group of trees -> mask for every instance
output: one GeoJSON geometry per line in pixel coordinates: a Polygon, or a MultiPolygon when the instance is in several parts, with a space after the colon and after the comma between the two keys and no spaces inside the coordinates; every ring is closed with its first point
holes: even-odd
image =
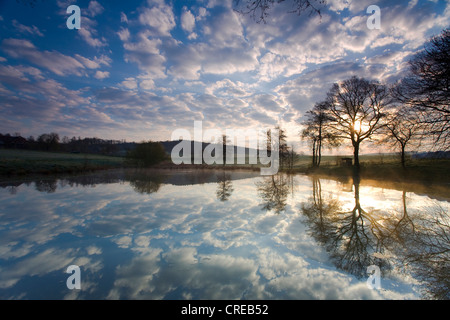
{"type": "Polygon", "coordinates": [[[409,74],[395,85],[390,86],[377,82],[354,76],[349,79],[334,84],[328,92],[325,100],[317,103],[311,110],[306,113],[306,119],[303,123],[304,128],[301,133],[301,137],[310,143],[313,156],[313,166],[319,166],[323,148],[327,146],[331,148],[339,146],[346,140],[350,142],[353,149],[354,166],[359,167],[359,157],[360,147],[363,142],[370,140],[393,145],[401,152],[401,162],[404,167],[406,147],[414,143],[418,146],[426,142],[435,146],[429,149],[438,149],[446,151],[450,148],[450,130],[449,126],[450,114],[450,30],[446,29],[438,36],[433,37],[425,46],[423,50],[416,54],[410,62],[409,74]]]}
{"type": "Polygon", "coordinates": [[[59,134],[55,132],[44,133],[36,137],[32,136],[26,138],[22,137],[18,132],[12,135],[8,133],[4,134],[0,134],[0,146],[7,149],[20,149],[44,151],[59,152],[86,153],[108,155],[119,155],[126,152],[126,150],[133,148],[133,143],[126,143],[125,141],[115,140],[107,140],[93,137],[93,138],[70,137],[65,136],[61,139],[59,134]]]}
{"type": "Polygon", "coordinates": [[[162,144],[158,142],[144,141],[144,142],[137,144],[135,148],[131,150],[127,153],[126,157],[128,164],[138,167],[147,167],[152,166],[161,162],[167,158],[167,154],[162,144]]]}

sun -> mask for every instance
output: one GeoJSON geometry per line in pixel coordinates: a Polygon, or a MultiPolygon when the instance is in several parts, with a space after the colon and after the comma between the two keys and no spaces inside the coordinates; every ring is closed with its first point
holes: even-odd
{"type": "Polygon", "coordinates": [[[361,132],[362,126],[360,121],[355,121],[353,125],[353,127],[354,131],[358,133],[361,132]]]}

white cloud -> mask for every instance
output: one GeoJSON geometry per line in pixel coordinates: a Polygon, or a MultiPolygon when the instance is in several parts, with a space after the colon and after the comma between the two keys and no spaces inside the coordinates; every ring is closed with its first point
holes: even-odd
{"type": "Polygon", "coordinates": [[[162,44],[162,39],[153,39],[148,32],[139,33],[137,42],[126,41],[124,44],[124,49],[126,50],[125,57],[125,61],[137,63],[140,69],[149,74],[154,78],[166,78],[165,67],[166,58],[161,53],[159,48],[162,44]]]}
{"type": "Polygon", "coordinates": [[[196,20],[193,14],[185,7],[183,8],[183,12],[181,16],[181,25],[184,31],[189,32],[187,33],[192,33],[195,27],[195,24],[196,20]]]}
{"type": "Polygon", "coordinates": [[[88,8],[86,11],[89,16],[94,17],[102,13],[103,13],[104,9],[99,2],[98,2],[94,0],[92,1],[90,1],[88,8]]]}
{"type": "Polygon", "coordinates": [[[100,66],[101,65],[97,62],[84,57],[76,53],[74,57],[83,64],[86,68],[91,69],[98,69],[100,66]]]}
{"type": "Polygon", "coordinates": [[[128,89],[132,90],[137,89],[137,83],[136,79],[132,78],[126,78],[125,80],[121,82],[121,86],[122,86],[128,89]]]}
{"type": "Polygon", "coordinates": [[[141,89],[146,90],[154,90],[155,88],[155,84],[153,80],[151,79],[144,79],[140,81],[139,86],[141,89]]]}
{"type": "Polygon", "coordinates": [[[94,76],[95,78],[100,80],[103,79],[108,78],[110,75],[110,73],[106,71],[96,71],[95,75],[94,76]]]}
{"type": "Polygon", "coordinates": [[[249,92],[250,88],[248,84],[238,81],[234,82],[229,79],[223,79],[225,80],[220,80],[210,85],[205,89],[205,93],[209,94],[213,94],[234,97],[243,97],[248,96],[252,93],[249,92]]]}
{"type": "Polygon", "coordinates": [[[94,47],[101,47],[106,46],[106,41],[104,38],[102,39],[95,38],[92,32],[92,29],[88,28],[80,28],[82,29],[78,30],[79,33],[83,39],[87,43],[91,46],[94,47]]]}
{"type": "Polygon", "coordinates": [[[176,26],[175,19],[172,8],[164,3],[160,3],[159,5],[148,8],[143,9],[139,16],[139,21],[142,25],[150,27],[153,35],[160,36],[170,36],[170,31],[176,26]]]}
{"type": "Polygon", "coordinates": [[[129,28],[121,28],[117,33],[121,41],[125,42],[129,40],[130,38],[130,33],[128,29],[129,28]]]}
{"type": "Polygon", "coordinates": [[[47,69],[60,76],[68,75],[72,74],[80,76],[83,75],[84,65],[76,59],[62,54],[56,51],[40,51],[28,40],[15,39],[9,38],[11,39],[3,39],[2,46],[3,50],[10,56],[17,59],[25,59],[36,65],[47,69]]]}

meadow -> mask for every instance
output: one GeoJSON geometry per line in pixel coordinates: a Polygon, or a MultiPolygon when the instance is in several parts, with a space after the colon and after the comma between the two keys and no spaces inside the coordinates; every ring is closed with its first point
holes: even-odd
{"type": "MultiPolygon", "coordinates": [[[[119,168],[127,166],[125,158],[90,154],[49,152],[22,150],[0,149],[0,176],[15,175],[74,173],[81,173],[96,170],[119,168]]],[[[364,179],[383,179],[393,181],[417,181],[431,183],[450,183],[450,159],[417,159],[407,158],[406,168],[402,168],[398,154],[371,154],[360,156],[360,177],[364,179]]],[[[323,156],[320,167],[312,169],[310,156],[300,155],[295,158],[293,168],[289,172],[338,178],[352,177],[353,173],[353,166],[342,166],[341,161],[345,156],[323,156]]],[[[155,167],[163,169],[192,169],[223,168],[228,170],[241,169],[259,170],[260,165],[243,164],[237,165],[210,165],[201,165],[197,166],[191,165],[175,166],[168,160],[155,167]]],[[[287,171],[285,168],[279,171],[287,171]]]]}
{"type": "Polygon", "coordinates": [[[0,149],[0,175],[18,175],[41,174],[76,173],[85,172],[95,170],[117,168],[123,165],[124,159],[120,157],[116,157],[88,154],[60,153],[23,150],[0,149]]]}

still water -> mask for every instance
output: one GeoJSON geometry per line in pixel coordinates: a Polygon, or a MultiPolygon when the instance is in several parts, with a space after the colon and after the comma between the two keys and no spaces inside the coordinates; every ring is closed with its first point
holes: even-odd
{"type": "Polygon", "coordinates": [[[338,299],[418,299],[449,298],[450,266],[450,225],[449,221],[450,195],[448,187],[384,183],[354,179],[340,181],[296,175],[259,176],[258,172],[204,171],[108,171],[78,176],[46,178],[26,181],[0,182],[0,299],[338,299]],[[67,288],[68,270],[71,265],[80,266],[80,290],[67,288]],[[381,273],[370,275],[367,268],[375,265],[381,273]],[[374,287],[374,276],[379,280],[380,288],[374,287]]]}

